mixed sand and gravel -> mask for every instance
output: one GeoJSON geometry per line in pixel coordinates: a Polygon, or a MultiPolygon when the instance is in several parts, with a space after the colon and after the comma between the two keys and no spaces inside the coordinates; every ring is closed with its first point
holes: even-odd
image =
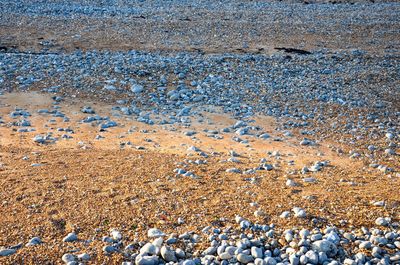
{"type": "Polygon", "coordinates": [[[400,67],[399,48],[400,4],[395,2],[353,2],[197,1],[6,1],[0,4],[0,264],[128,264],[145,265],[170,264],[188,265],[235,264],[275,265],[400,264],[400,67]]]}

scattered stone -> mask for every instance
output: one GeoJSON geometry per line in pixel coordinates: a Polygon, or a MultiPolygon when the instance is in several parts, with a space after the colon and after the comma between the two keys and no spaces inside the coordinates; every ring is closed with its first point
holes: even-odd
{"type": "Polygon", "coordinates": [[[113,229],[110,234],[113,240],[117,242],[121,240],[122,239],[122,235],[118,230],[114,229],[113,229]]]}
{"type": "Polygon", "coordinates": [[[241,173],[241,170],[236,168],[230,168],[225,170],[227,171],[225,172],[230,173],[241,173]]]}
{"type": "Polygon", "coordinates": [[[152,228],[148,230],[148,237],[152,238],[152,237],[156,238],[157,237],[164,237],[165,235],[161,230],[154,228],[152,228]]]}
{"type": "Polygon", "coordinates": [[[0,257],[4,256],[8,256],[13,254],[17,252],[16,251],[15,249],[0,249],[0,257]]]}
{"type": "Polygon", "coordinates": [[[64,236],[63,242],[73,242],[77,240],[78,239],[77,235],[73,232],[69,233],[65,238],[64,236]]]}
{"type": "Polygon", "coordinates": [[[131,91],[134,93],[141,93],[144,89],[145,88],[141,85],[137,84],[133,84],[131,87],[131,91]]]}
{"type": "Polygon", "coordinates": [[[286,182],[286,186],[291,187],[295,187],[299,185],[294,181],[290,179],[289,178],[286,182]]]}
{"type": "Polygon", "coordinates": [[[264,139],[269,139],[270,137],[270,135],[266,133],[262,134],[259,136],[259,138],[264,139]]]}
{"type": "Polygon", "coordinates": [[[265,217],[266,215],[267,214],[263,211],[261,210],[257,210],[254,212],[254,216],[257,217],[265,217]]]}
{"type": "Polygon", "coordinates": [[[314,142],[306,138],[304,138],[300,143],[300,145],[305,146],[315,145],[314,144],[314,142]]]}
{"type": "Polygon", "coordinates": [[[117,249],[113,246],[108,245],[103,247],[103,252],[107,254],[111,254],[117,251],[117,249]]]}
{"type": "Polygon", "coordinates": [[[285,211],[281,213],[280,218],[284,218],[285,219],[290,217],[290,212],[289,211],[285,211]]]}
{"type": "Polygon", "coordinates": [[[305,210],[301,208],[297,207],[295,207],[291,210],[294,212],[294,216],[298,218],[306,218],[307,215],[305,210]]]}
{"type": "Polygon", "coordinates": [[[36,135],[33,139],[34,142],[41,144],[45,144],[47,142],[45,137],[40,135],[36,135]]]}
{"type": "Polygon", "coordinates": [[[67,253],[68,254],[64,254],[62,257],[62,261],[63,261],[68,264],[71,262],[77,261],[76,260],[76,259],[75,255],[67,253]]]}
{"type": "Polygon", "coordinates": [[[95,114],[95,111],[89,106],[84,106],[81,110],[82,113],[91,114],[95,114]]]}
{"type": "Polygon", "coordinates": [[[80,260],[85,261],[89,261],[90,259],[90,255],[86,253],[82,253],[82,254],[77,255],[77,258],[80,260]]]}
{"type": "Polygon", "coordinates": [[[380,217],[375,220],[375,224],[379,225],[380,226],[385,226],[389,225],[390,220],[387,218],[380,217]]]}
{"type": "Polygon", "coordinates": [[[27,247],[41,244],[42,242],[40,238],[38,237],[33,237],[26,245],[27,247]]]}

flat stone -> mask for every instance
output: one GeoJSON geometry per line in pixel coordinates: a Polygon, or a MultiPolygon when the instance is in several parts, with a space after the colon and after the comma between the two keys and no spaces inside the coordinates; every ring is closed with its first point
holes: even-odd
{"type": "Polygon", "coordinates": [[[0,249],[0,256],[8,256],[13,254],[17,252],[16,251],[15,249],[0,249]]]}
{"type": "Polygon", "coordinates": [[[151,228],[150,230],[149,228],[147,235],[152,238],[153,237],[164,237],[165,235],[162,231],[156,228],[151,228]]]}
{"type": "Polygon", "coordinates": [[[135,260],[135,264],[138,265],[157,265],[159,262],[159,258],[156,256],[146,256],[138,255],[135,260]]]}
{"type": "Polygon", "coordinates": [[[225,172],[230,173],[241,173],[241,170],[236,168],[230,168],[225,170],[227,171],[225,172]]]}

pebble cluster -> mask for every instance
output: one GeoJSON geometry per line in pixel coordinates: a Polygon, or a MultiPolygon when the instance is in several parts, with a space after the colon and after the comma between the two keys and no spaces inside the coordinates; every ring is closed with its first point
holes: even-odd
{"type": "MultiPolygon", "coordinates": [[[[238,227],[228,226],[224,228],[208,226],[203,228],[200,235],[190,231],[179,235],[175,233],[168,235],[156,228],[149,229],[147,235],[150,241],[141,241],[127,242],[122,234],[116,229],[111,229],[110,234],[94,240],[100,240],[104,242],[103,255],[110,255],[116,253],[123,255],[125,260],[122,264],[127,265],[131,264],[142,265],[173,264],[195,265],[206,264],[235,264],[280,265],[286,264],[297,265],[304,265],[308,264],[317,265],[335,265],[377,264],[381,265],[398,264],[400,260],[400,234],[399,225],[386,218],[377,218],[376,223],[377,227],[369,229],[365,227],[348,231],[332,227],[305,229],[296,228],[281,230],[273,224],[255,224],[239,216],[235,216],[238,227]]],[[[91,260],[91,253],[64,253],[61,259],[67,265],[82,264],[91,260]]],[[[20,244],[11,248],[0,250],[0,256],[7,256],[15,253],[24,245],[20,244]]],[[[73,232],[65,236],[63,242],[85,241],[73,232]]],[[[35,245],[44,244],[39,237],[34,237],[24,247],[30,247],[35,245]]]]}

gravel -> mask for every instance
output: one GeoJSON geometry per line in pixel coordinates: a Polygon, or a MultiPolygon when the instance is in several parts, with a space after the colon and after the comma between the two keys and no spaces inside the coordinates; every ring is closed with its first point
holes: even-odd
{"type": "MultiPolygon", "coordinates": [[[[282,162],[295,166],[278,152],[270,152],[268,159],[254,163],[251,156],[243,150],[229,151],[229,156],[215,174],[204,174],[204,180],[196,175],[206,163],[196,158],[220,157],[196,138],[206,136],[213,141],[227,138],[228,133],[235,135],[228,140],[250,150],[257,138],[266,144],[283,142],[301,150],[305,156],[316,150],[325,138],[351,149],[329,148],[354,163],[363,162],[379,181],[398,177],[400,129],[398,31],[400,7],[396,2],[378,3],[294,4],[257,1],[149,1],[110,3],[75,1],[37,2],[4,0],[0,5],[0,19],[4,40],[0,48],[0,92],[38,90],[52,95],[54,102],[50,108],[37,110],[41,117],[46,118],[46,131],[35,127],[36,121],[28,111],[14,106],[8,116],[11,122],[5,125],[24,135],[37,130],[38,134],[29,140],[37,146],[43,148],[63,139],[73,142],[72,131],[62,128],[57,131],[66,133],[57,138],[47,131],[60,120],[71,121],[58,107],[64,98],[81,96],[113,103],[113,118],[98,115],[103,109],[79,105],[80,122],[94,127],[99,133],[96,139],[106,138],[102,133],[124,125],[115,119],[116,115],[148,127],[159,125],[184,128],[185,139],[199,146],[185,145],[188,155],[196,157],[184,165],[176,165],[174,181],[185,178],[207,182],[211,178],[220,178],[219,174],[234,173],[228,176],[244,182],[244,187],[221,178],[220,185],[235,185],[244,192],[252,193],[250,186],[265,181],[265,175],[273,175],[271,186],[277,179],[293,197],[293,204],[279,205],[281,221],[289,223],[282,229],[266,222],[270,212],[254,203],[249,211],[243,210],[244,215],[253,213],[258,224],[238,216],[235,225],[224,226],[219,218],[199,236],[195,231],[181,231],[197,218],[172,216],[174,229],[183,233],[168,235],[155,227],[147,230],[147,238],[153,242],[128,242],[132,234],[122,235],[123,225],[101,238],[79,239],[75,233],[70,233],[59,242],[73,242],[61,259],[64,263],[85,262],[97,257],[94,253],[78,248],[71,248],[75,244],[85,244],[91,240],[101,241],[102,256],[121,255],[127,264],[148,265],[171,263],[186,265],[236,264],[275,265],[397,264],[400,259],[400,234],[396,220],[379,211],[380,217],[371,208],[371,221],[376,227],[323,227],[318,222],[320,217],[307,212],[298,194],[303,186],[311,186],[326,182],[319,174],[334,167],[326,160],[308,162],[302,169],[286,172],[280,169],[282,162]],[[29,50],[18,37],[18,30],[26,31],[26,24],[38,31],[44,30],[50,35],[50,29],[75,20],[86,21],[79,32],[65,26],[51,37],[34,41],[39,50],[29,50]],[[192,126],[206,119],[199,114],[206,106],[219,114],[229,114],[231,125],[223,129],[197,130],[192,126]],[[259,40],[289,40],[293,32],[311,37],[298,45],[301,49],[281,48],[271,52],[259,40]],[[98,49],[87,34],[100,27],[104,39],[114,35],[116,48],[106,45],[98,49]],[[280,137],[273,137],[269,130],[254,126],[254,119],[261,116],[273,117],[280,137]],[[65,35],[75,47],[63,47],[60,35],[65,35]],[[144,50],[127,49],[133,41],[144,50]],[[255,165],[245,168],[243,161],[248,160],[255,165]],[[79,43],[87,43],[89,48],[79,48],[79,43]],[[212,39],[217,39],[222,42],[215,46],[212,39]],[[306,225],[310,230],[298,226],[291,223],[306,225]],[[293,140],[294,134],[300,134],[299,140],[293,140]],[[265,35],[275,31],[282,35],[265,35]],[[10,27],[16,34],[6,33],[10,27]],[[152,44],[164,48],[154,50],[152,44]],[[138,29],[144,34],[132,34],[138,29]],[[177,42],[175,36],[185,36],[177,42]],[[109,23],[95,22],[107,19],[109,23]]],[[[342,179],[337,185],[353,185],[362,190],[364,184],[361,176],[354,179],[342,179]]],[[[33,249],[52,245],[34,236],[25,246],[33,249]]],[[[17,255],[22,246],[0,248],[0,256],[17,255]]],[[[370,198],[376,200],[369,206],[380,207],[378,211],[386,210],[387,203],[379,198],[370,198]]],[[[120,146],[131,146],[146,153],[147,147],[126,142],[120,146]]],[[[42,164],[31,161],[32,171],[40,169],[42,164]]],[[[215,202],[205,191],[204,204],[215,202]]],[[[228,211],[233,203],[221,200],[228,211]]],[[[268,197],[268,189],[266,195],[252,194],[252,198],[268,197]]],[[[321,197],[335,187],[326,187],[321,197]]],[[[33,40],[26,34],[26,46],[33,40]]],[[[54,180],[57,188],[65,183],[54,180]]],[[[22,204],[33,198],[22,198],[22,204]]],[[[175,189],[167,196],[175,196],[175,189]]],[[[214,215],[222,218],[223,212],[214,215]]],[[[88,147],[83,142],[79,148],[88,147]]]]}
{"type": "MultiPolygon", "coordinates": [[[[168,76],[167,83],[174,84],[174,68],[186,68],[189,61],[192,66],[185,78],[200,80],[195,88],[188,85],[175,83],[178,88],[174,90],[180,97],[171,102],[163,92],[151,90],[141,97],[129,97],[129,104],[133,109],[140,105],[143,110],[150,109],[155,102],[157,111],[166,110],[173,111],[177,104],[182,107],[177,116],[190,115],[191,106],[201,104],[220,106],[235,117],[243,117],[258,112],[279,118],[285,118],[281,128],[311,128],[316,132],[326,129],[326,125],[339,126],[338,122],[334,120],[334,113],[329,113],[326,107],[337,103],[339,99],[344,101],[339,110],[343,115],[354,109],[366,113],[354,118],[357,123],[368,124],[372,116],[382,121],[382,127],[379,132],[383,137],[389,129],[398,132],[399,111],[395,106],[396,84],[391,81],[399,78],[396,68],[396,58],[389,55],[382,60],[378,57],[340,52],[327,53],[320,51],[308,56],[295,56],[290,60],[285,60],[283,55],[264,56],[258,55],[242,55],[232,54],[226,55],[164,54],[137,52],[94,52],[88,51],[68,54],[46,55],[25,55],[0,53],[0,58],[3,63],[3,71],[6,75],[5,82],[7,86],[14,86],[14,76],[28,76],[35,68],[35,73],[38,77],[35,86],[47,91],[53,82],[72,93],[87,93],[106,98],[106,94],[100,84],[108,80],[118,80],[129,83],[129,72],[119,73],[105,69],[103,65],[111,65],[128,69],[133,72],[147,71],[152,80],[142,80],[150,87],[160,87],[161,75],[168,76]],[[363,92],[358,87],[372,87],[374,83],[367,85],[364,76],[375,71],[385,73],[386,78],[387,93],[394,95],[392,103],[390,98],[380,98],[372,93],[360,96],[363,92]],[[72,79],[76,69],[90,75],[105,72],[107,76],[89,79],[84,77],[78,83],[72,79]],[[385,114],[381,114],[380,107],[375,102],[383,102],[390,107],[385,114]],[[335,75],[323,75],[321,68],[337,69],[335,75]],[[316,81],[328,78],[325,84],[317,84],[316,81]],[[192,101],[199,95],[203,96],[203,101],[192,101]],[[254,87],[253,91],[244,94],[248,86],[254,87]],[[349,77],[353,77],[351,84],[343,81],[349,77]],[[44,71],[44,65],[49,65],[50,69],[44,71]],[[235,80],[229,79],[230,75],[236,75],[235,80]],[[324,88],[332,83],[330,91],[324,88]],[[237,87],[240,89],[225,89],[228,87],[237,87]],[[285,87],[274,85],[284,83],[285,87]],[[243,108],[234,107],[241,105],[247,106],[243,108]],[[255,100],[256,95],[261,100],[255,100]],[[298,119],[304,120],[299,124],[298,119]],[[63,65],[70,65],[66,69],[63,65]],[[316,87],[310,91],[309,87],[316,87]],[[290,93],[292,97],[285,97],[290,93]],[[49,71],[54,73],[48,76],[49,71]],[[301,76],[302,82],[298,82],[301,76]]],[[[248,134],[253,129],[242,120],[233,126],[239,136],[248,134]]],[[[348,132],[355,128],[351,121],[334,129],[337,131],[348,132]]],[[[30,115],[22,110],[18,110],[10,114],[14,117],[30,115]]],[[[122,98],[130,95],[126,89],[121,88],[117,94],[122,98]]],[[[315,140],[305,138],[300,145],[315,145],[315,140]]],[[[85,107],[82,111],[86,113],[93,113],[93,109],[85,107]]],[[[152,120],[145,117],[139,118],[150,125],[152,120]]],[[[396,133],[390,133],[389,139],[396,139],[396,133]]],[[[268,134],[261,134],[261,138],[268,138],[268,134]]],[[[362,133],[372,132],[372,128],[364,128],[368,131],[362,133]]],[[[176,122],[188,121],[176,119],[176,122]]],[[[107,128],[113,123],[110,123],[103,128],[107,128]]],[[[127,115],[131,112],[124,111],[127,115]]],[[[388,151],[391,155],[394,151],[388,151]]]]}

